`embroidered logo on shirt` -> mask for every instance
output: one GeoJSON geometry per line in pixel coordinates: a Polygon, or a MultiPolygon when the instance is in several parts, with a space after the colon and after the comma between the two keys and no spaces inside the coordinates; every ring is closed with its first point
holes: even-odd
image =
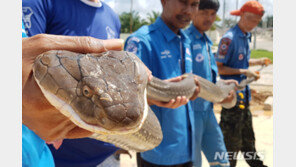
{"type": "Polygon", "coordinates": [[[221,41],[221,43],[219,49],[219,55],[226,55],[228,51],[229,46],[231,42],[231,39],[227,38],[223,38],[221,41]]]}
{"type": "Polygon", "coordinates": [[[131,42],[130,41],[127,45],[126,49],[128,52],[132,52],[132,53],[136,54],[138,49],[136,44],[131,42]]]}
{"type": "Polygon", "coordinates": [[[202,49],[202,48],[201,44],[197,44],[193,45],[193,50],[202,49]]]}
{"type": "Polygon", "coordinates": [[[161,52],[161,59],[167,58],[171,58],[173,56],[169,55],[171,54],[169,50],[165,50],[161,52]]]}
{"type": "Polygon", "coordinates": [[[24,7],[22,8],[23,18],[24,24],[26,28],[31,28],[31,17],[33,13],[33,10],[29,7],[24,7]]]}
{"type": "Polygon", "coordinates": [[[115,32],[108,26],[106,27],[107,39],[114,39],[115,37],[115,32]]]}
{"type": "Polygon", "coordinates": [[[128,39],[126,50],[129,52],[131,52],[135,54],[137,53],[138,47],[137,43],[141,42],[140,41],[140,39],[136,37],[131,37],[130,39],[129,37],[129,41],[128,39]]]}
{"type": "Polygon", "coordinates": [[[238,58],[239,60],[243,60],[244,56],[243,54],[240,54],[238,58]]]}
{"type": "Polygon", "coordinates": [[[198,62],[202,62],[204,60],[204,56],[200,53],[196,55],[195,60],[198,62]]]}

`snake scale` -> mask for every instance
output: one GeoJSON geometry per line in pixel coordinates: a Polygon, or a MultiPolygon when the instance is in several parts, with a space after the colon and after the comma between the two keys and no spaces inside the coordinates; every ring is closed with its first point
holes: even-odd
{"type": "MultiPolygon", "coordinates": [[[[98,54],[82,54],[66,51],[59,51],[53,50],[39,55],[35,60],[33,67],[34,78],[48,101],[78,126],[95,133],[90,137],[110,143],[127,150],[133,150],[139,152],[150,150],[159,145],[163,138],[160,123],[147,103],[147,97],[153,99],[166,102],[178,96],[185,96],[189,98],[193,95],[196,87],[193,74],[186,74],[186,78],[179,82],[167,82],[154,77],[148,83],[148,75],[146,71],[144,63],[136,56],[132,53],[121,51],[109,51],[98,54]]],[[[235,84],[226,85],[221,82],[214,84],[207,80],[197,76],[200,84],[200,90],[199,97],[214,102],[220,102],[228,95],[229,91],[234,89],[235,84]]],[[[236,102],[236,97],[232,102],[223,107],[232,107],[236,102]]]]}

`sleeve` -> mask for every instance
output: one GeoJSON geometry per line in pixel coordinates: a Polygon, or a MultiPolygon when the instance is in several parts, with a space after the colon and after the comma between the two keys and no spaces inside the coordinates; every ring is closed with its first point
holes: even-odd
{"type": "Polygon", "coordinates": [[[24,23],[22,21],[22,38],[28,37],[27,36],[25,29],[24,23]]]}
{"type": "Polygon", "coordinates": [[[48,16],[51,12],[50,13],[52,6],[52,1],[40,0],[23,0],[22,3],[22,17],[27,33],[28,36],[33,36],[42,33],[46,33],[46,31],[48,16]]]}
{"type": "Polygon", "coordinates": [[[223,37],[220,42],[219,45],[218,50],[216,54],[216,58],[215,56],[216,61],[226,64],[229,59],[231,59],[232,54],[233,50],[233,46],[232,39],[231,39],[227,37],[223,37]]]}
{"type": "Polygon", "coordinates": [[[135,36],[129,36],[125,43],[124,50],[130,52],[134,53],[137,57],[139,57],[146,66],[152,71],[152,66],[150,58],[151,58],[151,53],[150,51],[148,42],[146,42],[144,38],[142,38],[135,36]]]}

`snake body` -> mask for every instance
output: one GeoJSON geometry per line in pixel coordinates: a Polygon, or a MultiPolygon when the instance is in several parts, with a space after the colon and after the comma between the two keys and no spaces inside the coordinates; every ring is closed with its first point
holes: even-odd
{"type": "MultiPolygon", "coordinates": [[[[133,150],[139,152],[147,151],[159,145],[163,138],[160,124],[157,118],[151,110],[147,103],[147,97],[161,101],[168,101],[179,96],[185,96],[189,98],[193,95],[196,87],[193,74],[186,74],[186,78],[179,82],[174,83],[166,82],[155,77],[148,83],[148,76],[144,64],[138,57],[131,53],[122,51],[109,51],[98,54],[82,54],[65,51],[49,51],[38,56],[35,61],[33,67],[34,76],[36,81],[43,93],[50,103],[77,125],[94,133],[91,137],[100,140],[111,143],[126,150],[133,150]]],[[[221,83],[214,84],[207,80],[197,76],[200,83],[200,97],[213,102],[221,102],[235,86],[221,83]]],[[[226,107],[232,106],[236,102],[236,98],[231,102],[226,107]]]]}

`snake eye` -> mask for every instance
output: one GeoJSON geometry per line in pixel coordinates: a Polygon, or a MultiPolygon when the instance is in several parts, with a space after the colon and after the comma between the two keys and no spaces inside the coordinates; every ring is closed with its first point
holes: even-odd
{"type": "Polygon", "coordinates": [[[83,95],[87,97],[91,97],[92,96],[91,89],[87,86],[85,85],[83,88],[83,95]]]}

